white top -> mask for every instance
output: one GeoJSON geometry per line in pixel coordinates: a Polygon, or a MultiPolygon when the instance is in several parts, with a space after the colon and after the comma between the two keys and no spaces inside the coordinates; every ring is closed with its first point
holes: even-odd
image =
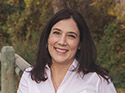
{"type": "MultiPolygon", "coordinates": [[[[87,74],[83,77],[78,73],[76,72],[78,71],[72,71],[72,69],[76,68],[78,64],[78,63],[75,59],[74,61],[67,72],[64,78],[64,79],[60,85],[57,91],[57,93],[116,93],[116,91],[114,87],[114,86],[111,81],[110,81],[109,85],[106,80],[104,80],[100,75],[100,77],[96,74],[98,73],[92,72],[87,74]]],[[[39,82],[41,83],[36,83],[36,82],[32,80],[29,72],[25,72],[28,71],[29,71],[33,68],[29,68],[25,70],[23,74],[19,84],[19,89],[18,87],[17,93],[55,93],[54,87],[52,83],[50,69],[47,65],[47,67],[46,72],[47,70],[48,79],[45,81],[39,82]]]]}

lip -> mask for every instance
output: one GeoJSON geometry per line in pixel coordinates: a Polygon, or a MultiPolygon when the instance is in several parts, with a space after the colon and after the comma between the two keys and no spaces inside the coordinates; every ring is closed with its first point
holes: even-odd
{"type": "Polygon", "coordinates": [[[62,54],[66,54],[68,51],[68,49],[67,49],[56,47],[53,48],[55,49],[57,53],[62,54]]]}

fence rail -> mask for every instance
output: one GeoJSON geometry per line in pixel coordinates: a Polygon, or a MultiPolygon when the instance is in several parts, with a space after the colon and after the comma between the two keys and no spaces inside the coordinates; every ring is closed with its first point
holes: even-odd
{"type": "Polygon", "coordinates": [[[13,47],[11,46],[4,46],[1,51],[0,55],[1,67],[1,89],[0,93],[16,93],[15,80],[15,71],[18,76],[21,70],[23,71],[27,68],[31,66],[28,62],[27,62],[21,57],[17,54],[15,54],[15,51],[13,47]]]}

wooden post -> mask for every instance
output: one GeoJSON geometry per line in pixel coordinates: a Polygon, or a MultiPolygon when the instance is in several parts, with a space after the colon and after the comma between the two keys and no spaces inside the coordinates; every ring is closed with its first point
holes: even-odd
{"type": "Polygon", "coordinates": [[[14,73],[14,69],[15,63],[14,65],[15,57],[15,51],[13,47],[9,46],[5,46],[2,48],[1,55],[1,82],[2,86],[1,84],[2,93],[15,93],[16,89],[15,91],[15,86],[14,73]]]}

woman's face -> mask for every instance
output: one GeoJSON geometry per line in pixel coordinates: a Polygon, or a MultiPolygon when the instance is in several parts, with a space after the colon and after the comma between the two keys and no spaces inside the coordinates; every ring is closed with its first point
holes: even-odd
{"type": "Polygon", "coordinates": [[[73,19],[71,18],[69,19],[65,19],[58,22],[54,25],[53,26],[49,35],[48,42],[48,50],[52,59],[52,63],[65,64],[71,64],[73,61],[77,51],[80,39],[80,35],[77,25],[73,19]]]}

